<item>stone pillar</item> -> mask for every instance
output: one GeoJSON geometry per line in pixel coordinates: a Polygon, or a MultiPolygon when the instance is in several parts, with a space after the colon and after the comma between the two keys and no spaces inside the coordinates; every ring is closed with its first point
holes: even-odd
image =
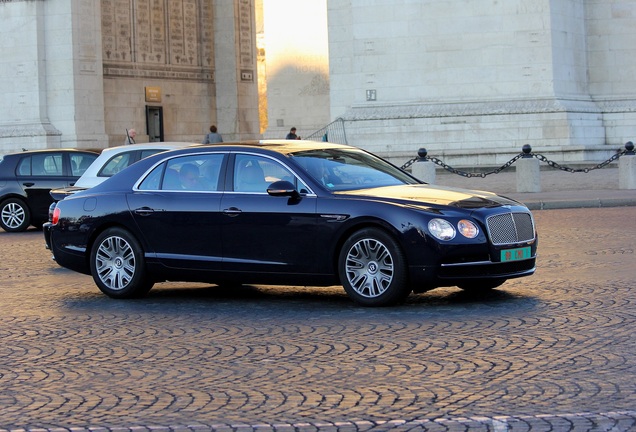
{"type": "Polygon", "coordinates": [[[632,154],[624,154],[619,159],[619,189],[636,189],[636,155],[632,154]]]}
{"type": "Polygon", "coordinates": [[[45,10],[47,98],[49,117],[53,125],[62,132],[61,147],[94,148],[107,147],[108,140],[105,131],[104,89],[103,84],[101,22],[101,4],[92,0],[51,0],[43,3],[47,5],[45,10]]]}
{"type": "Polygon", "coordinates": [[[540,173],[540,164],[539,160],[533,157],[522,157],[517,161],[516,170],[517,192],[541,192],[540,173]]]}
{"type": "Polygon", "coordinates": [[[51,0],[47,1],[0,2],[0,20],[11,25],[0,26],[0,92],[2,99],[0,106],[0,152],[6,152],[24,149],[71,147],[103,147],[106,140],[104,124],[103,93],[101,58],[101,35],[100,3],[93,0],[51,0]]]}
{"type": "Polygon", "coordinates": [[[436,184],[436,166],[433,162],[429,161],[419,161],[414,163],[412,167],[412,175],[420,180],[425,182],[429,184],[436,184]]]}
{"type": "Polygon", "coordinates": [[[37,149],[51,147],[59,147],[61,132],[51,124],[47,107],[47,83],[46,70],[47,66],[46,39],[46,27],[42,16],[47,2],[0,2],[0,21],[10,24],[0,26],[0,92],[2,99],[0,106],[0,153],[6,153],[28,149],[37,149]]]}
{"type": "Polygon", "coordinates": [[[214,1],[215,55],[215,70],[217,125],[226,142],[233,140],[258,139],[260,136],[258,100],[254,4],[253,0],[214,1]]]}

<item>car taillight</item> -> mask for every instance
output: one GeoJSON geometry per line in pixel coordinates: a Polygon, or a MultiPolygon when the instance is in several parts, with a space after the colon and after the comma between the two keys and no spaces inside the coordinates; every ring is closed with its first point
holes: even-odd
{"type": "Polygon", "coordinates": [[[55,207],[54,211],[53,209],[53,214],[51,220],[52,224],[55,225],[58,223],[61,211],[60,210],[58,207],[55,207]]]}
{"type": "Polygon", "coordinates": [[[52,202],[48,209],[48,222],[52,222],[53,214],[57,204],[57,202],[52,202]]]}

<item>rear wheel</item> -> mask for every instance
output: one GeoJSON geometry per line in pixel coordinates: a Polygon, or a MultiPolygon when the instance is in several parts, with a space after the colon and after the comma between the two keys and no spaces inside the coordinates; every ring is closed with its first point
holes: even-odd
{"type": "Polygon", "coordinates": [[[25,231],[30,224],[30,219],[31,217],[29,208],[24,201],[18,198],[10,198],[0,203],[0,225],[6,232],[18,232],[25,231]]]}
{"type": "Polygon", "coordinates": [[[401,249],[395,240],[388,234],[380,229],[372,228],[366,228],[357,232],[346,241],[341,250],[338,268],[341,282],[348,295],[357,303],[367,306],[386,306],[401,302],[409,295],[411,290],[408,284],[406,259],[401,249]]]}
{"type": "Polygon", "coordinates": [[[145,266],[143,251],[138,241],[126,230],[119,228],[110,228],[99,235],[92,246],[90,262],[92,276],[99,289],[105,294],[114,298],[134,298],[144,296],[151,288],[153,283],[149,278],[145,266]]]}

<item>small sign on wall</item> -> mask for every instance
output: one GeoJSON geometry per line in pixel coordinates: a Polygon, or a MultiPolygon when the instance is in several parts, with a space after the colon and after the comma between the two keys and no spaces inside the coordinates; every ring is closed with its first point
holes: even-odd
{"type": "Polygon", "coordinates": [[[245,81],[252,82],[253,80],[253,72],[250,70],[241,70],[241,81],[245,81]]]}
{"type": "Polygon", "coordinates": [[[161,88],[159,87],[151,87],[147,86],[149,87],[145,87],[145,98],[146,102],[161,102],[161,88]]]}

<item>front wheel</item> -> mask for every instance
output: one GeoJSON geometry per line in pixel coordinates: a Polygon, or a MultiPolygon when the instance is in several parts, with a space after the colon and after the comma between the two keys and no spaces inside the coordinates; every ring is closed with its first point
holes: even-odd
{"type": "Polygon", "coordinates": [[[339,256],[338,269],[341,282],[349,297],[357,303],[366,306],[387,306],[402,302],[411,292],[408,282],[406,259],[401,249],[395,240],[388,234],[380,229],[372,228],[366,228],[355,233],[344,244],[339,256]]]}
{"type": "Polygon", "coordinates": [[[150,290],[153,284],[149,278],[146,271],[142,248],[138,241],[126,230],[119,228],[110,228],[99,235],[95,241],[92,248],[90,262],[92,276],[99,289],[105,294],[113,298],[134,298],[143,296],[150,290]]]}
{"type": "Polygon", "coordinates": [[[0,225],[6,232],[21,232],[26,230],[30,224],[30,211],[26,203],[22,200],[18,198],[9,198],[0,204],[0,225]]]}

